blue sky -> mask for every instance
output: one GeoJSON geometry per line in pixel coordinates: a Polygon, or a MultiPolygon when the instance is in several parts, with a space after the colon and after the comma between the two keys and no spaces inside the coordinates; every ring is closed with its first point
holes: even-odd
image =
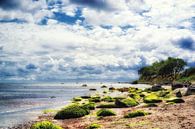
{"type": "Polygon", "coordinates": [[[152,64],[153,62],[165,59],[170,56],[184,59],[190,66],[195,66],[195,0],[118,0],[117,2],[114,0],[11,0],[0,0],[0,81],[7,81],[11,82],[20,81],[73,81],[90,80],[128,81],[138,78],[137,71],[140,67],[152,64]]]}

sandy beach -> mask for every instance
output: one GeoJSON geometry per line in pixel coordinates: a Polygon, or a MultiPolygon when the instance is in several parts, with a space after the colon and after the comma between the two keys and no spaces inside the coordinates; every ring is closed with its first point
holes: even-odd
{"type": "Polygon", "coordinates": [[[57,120],[54,119],[55,113],[50,113],[39,116],[37,120],[22,124],[9,129],[30,129],[31,125],[36,122],[39,121],[43,121],[47,120],[60,126],[65,129],[86,129],[87,126],[93,123],[97,123],[101,125],[101,129],[194,129],[195,127],[195,95],[191,95],[189,96],[185,96],[181,98],[186,102],[184,103],[170,104],[164,103],[166,102],[159,103],[158,102],[157,107],[146,107],[142,104],[139,105],[134,107],[122,108],[110,108],[115,111],[117,115],[115,116],[111,116],[100,118],[96,117],[96,113],[99,109],[98,107],[94,110],[88,115],[80,118],[57,120]],[[146,111],[152,114],[146,116],[133,118],[128,118],[128,119],[123,117],[127,112],[132,111],[139,110],[137,109],[146,111]]]}

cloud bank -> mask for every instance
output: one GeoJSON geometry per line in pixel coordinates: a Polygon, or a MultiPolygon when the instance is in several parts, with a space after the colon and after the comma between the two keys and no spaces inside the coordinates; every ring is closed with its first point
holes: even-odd
{"type": "Polygon", "coordinates": [[[184,1],[186,0],[164,0],[160,1],[144,0],[121,0],[116,3],[114,0],[40,0],[29,0],[11,1],[5,0],[0,2],[0,81],[6,81],[31,80],[38,81],[68,81],[72,80],[76,81],[87,80],[103,80],[128,81],[138,78],[137,70],[141,67],[166,58],[170,56],[184,59],[191,66],[195,66],[195,35],[194,30],[195,2],[192,0],[184,1]]]}

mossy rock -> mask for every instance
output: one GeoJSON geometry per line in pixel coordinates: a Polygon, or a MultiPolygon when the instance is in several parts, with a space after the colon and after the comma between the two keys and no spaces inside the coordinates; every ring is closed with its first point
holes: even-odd
{"type": "Polygon", "coordinates": [[[90,110],[94,110],[95,108],[95,103],[93,102],[88,102],[90,103],[86,103],[82,105],[82,108],[90,110]]]}
{"type": "Polygon", "coordinates": [[[89,101],[92,102],[101,102],[101,97],[97,96],[89,98],[89,101]]]}
{"type": "Polygon", "coordinates": [[[170,98],[165,101],[168,102],[171,103],[169,102],[178,103],[184,103],[185,101],[181,98],[170,98]]]}
{"type": "Polygon", "coordinates": [[[154,103],[148,103],[143,106],[145,107],[158,107],[158,105],[154,103]]]}
{"type": "Polygon", "coordinates": [[[113,103],[104,103],[106,104],[101,104],[96,107],[98,108],[117,108],[117,106],[113,103]]]}
{"type": "Polygon", "coordinates": [[[70,105],[66,107],[58,112],[57,113],[54,118],[55,119],[62,119],[77,118],[82,117],[89,114],[89,110],[85,108],[84,108],[81,106],[77,104],[74,104],[70,105]]]}
{"type": "Polygon", "coordinates": [[[75,97],[74,96],[73,101],[78,102],[78,101],[82,101],[82,98],[80,97],[75,97]]]}
{"type": "Polygon", "coordinates": [[[63,129],[63,128],[48,121],[41,121],[43,122],[38,122],[32,125],[30,129],[63,129]]]}
{"type": "Polygon", "coordinates": [[[139,100],[141,98],[139,94],[135,93],[130,93],[129,96],[130,97],[136,100],[139,100]]]}
{"type": "Polygon", "coordinates": [[[127,98],[123,96],[116,96],[118,97],[114,97],[112,98],[116,100],[117,99],[121,100],[127,98]]]}
{"type": "Polygon", "coordinates": [[[105,85],[101,86],[101,88],[108,88],[106,87],[108,86],[105,85]]]}
{"type": "Polygon", "coordinates": [[[99,124],[94,123],[90,125],[85,129],[96,129],[101,128],[101,125],[99,124]]]}
{"type": "Polygon", "coordinates": [[[157,96],[156,94],[153,93],[149,94],[149,95],[144,97],[144,102],[147,103],[157,103],[162,102],[162,99],[157,96]]]}
{"type": "Polygon", "coordinates": [[[124,115],[124,118],[131,118],[143,116],[150,114],[146,112],[141,110],[136,110],[138,111],[131,112],[126,115],[124,115]]]}
{"type": "Polygon", "coordinates": [[[88,99],[92,97],[90,96],[86,96],[88,95],[84,96],[79,96],[83,99],[88,99]]]}
{"type": "Polygon", "coordinates": [[[138,103],[135,99],[131,98],[127,98],[125,99],[121,99],[123,100],[117,99],[115,101],[115,105],[118,107],[131,107],[139,105],[138,104],[138,103]]]}
{"type": "Polygon", "coordinates": [[[115,100],[115,99],[109,96],[105,96],[107,97],[102,98],[102,101],[109,102],[114,102],[115,100]]]}
{"type": "Polygon", "coordinates": [[[99,109],[101,110],[97,111],[96,115],[97,113],[97,116],[104,116],[102,117],[107,116],[113,116],[117,114],[112,110],[106,109],[99,109]]]}

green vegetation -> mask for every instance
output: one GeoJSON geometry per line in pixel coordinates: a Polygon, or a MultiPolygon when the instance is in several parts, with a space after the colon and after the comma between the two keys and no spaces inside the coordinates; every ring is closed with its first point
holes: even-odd
{"type": "Polygon", "coordinates": [[[138,104],[138,103],[135,99],[131,98],[127,98],[125,99],[116,99],[115,101],[115,105],[118,107],[131,107],[139,105],[138,104]]]}
{"type": "Polygon", "coordinates": [[[55,119],[62,119],[77,118],[82,117],[89,114],[89,110],[85,108],[84,108],[81,106],[77,104],[74,104],[70,105],[66,107],[58,112],[57,113],[54,118],[55,119]]]}
{"type": "Polygon", "coordinates": [[[157,103],[162,102],[162,99],[158,97],[155,93],[152,93],[144,97],[144,102],[147,103],[157,103]]]}
{"type": "Polygon", "coordinates": [[[94,123],[90,125],[85,129],[96,129],[101,128],[101,125],[99,124],[94,123]]]}
{"type": "Polygon", "coordinates": [[[97,96],[95,96],[88,99],[90,100],[88,101],[93,102],[101,102],[101,97],[97,96]]]}
{"type": "Polygon", "coordinates": [[[148,103],[143,106],[145,107],[157,107],[158,105],[154,103],[148,103]]]}
{"type": "Polygon", "coordinates": [[[89,110],[94,110],[95,108],[95,103],[93,102],[88,102],[90,103],[86,103],[81,106],[83,108],[89,110]]]}
{"type": "Polygon", "coordinates": [[[117,108],[117,106],[115,104],[111,103],[103,103],[105,104],[101,104],[96,107],[98,108],[117,108]]]}
{"type": "Polygon", "coordinates": [[[138,70],[138,74],[140,75],[138,82],[145,82],[160,83],[171,82],[180,78],[180,74],[183,70],[185,65],[186,65],[186,62],[183,60],[182,59],[169,57],[167,60],[161,60],[163,61],[153,63],[151,66],[147,66],[142,68],[138,70]]]}
{"type": "Polygon", "coordinates": [[[115,100],[115,99],[109,96],[105,96],[107,97],[102,98],[102,101],[109,102],[114,102],[115,100]]]}
{"type": "Polygon", "coordinates": [[[101,110],[97,111],[97,116],[104,116],[102,117],[107,116],[113,116],[117,114],[112,110],[106,109],[99,109],[101,110]]]}
{"type": "Polygon", "coordinates": [[[52,123],[48,121],[41,121],[43,122],[38,122],[32,125],[30,129],[64,129],[59,126],[52,123]]]}
{"type": "Polygon", "coordinates": [[[46,109],[42,111],[44,112],[42,113],[46,114],[51,113],[55,113],[56,111],[57,110],[50,109],[46,109]]]}
{"type": "Polygon", "coordinates": [[[178,103],[184,103],[185,101],[183,99],[175,97],[171,98],[170,98],[165,101],[167,102],[171,103],[169,102],[178,103]]]}
{"type": "Polygon", "coordinates": [[[146,112],[141,110],[136,110],[138,111],[131,112],[126,115],[124,115],[124,118],[131,118],[143,116],[150,114],[146,112]]]}
{"type": "Polygon", "coordinates": [[[73,101],[77,102],[78,101],[82,101],[82,98],[80,97],[75,97],[74,96],[73,101]]]}

